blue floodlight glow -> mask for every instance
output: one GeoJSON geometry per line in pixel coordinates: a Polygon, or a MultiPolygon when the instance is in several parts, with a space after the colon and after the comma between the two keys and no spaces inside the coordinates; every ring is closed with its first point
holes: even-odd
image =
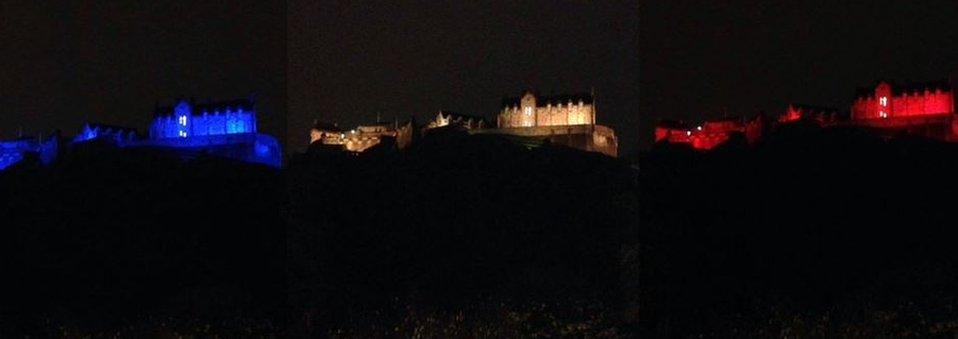
{"type": "Polygon", "coordinates": [[[205,136],[250,133],[256,133],[256,116],[251,104],[243,104],[225,105],[221,107],[210,105],[195,107],[185,100],[180,100],[174,108],[172,114],[159,116],[155,118],[151,126],[150,133],[151,139],[178,138],[186,138],[194,136],[205,136]],[[194,108],[199,108],[200,112],[195,112],[194,108]]]}
{"type": "Polygon", "coordinates": [[[0,141],[0,170],[3,170],[22,161],[26,154],[36,154],[40,163],[46,165],[56,159],[59,142],[57,136],[52,136],[45,140],[29,138],[24,138],[13,140],[0,141]]]}
{"type": "Polygon", "coordinates": [[[276,139],[268,135],[257,133],[256,114],[252,101],[241,100],[224,103],[213,103],[197,105],[185,100],[179,100],[173,108],[158,113],[150,126],[150,139],[140,142],[139,145],[176,148],[192,154],[199,152],[278,167],[282,165],[282,152],[276,139]]]}
{"type": "MultiPolygon", "coordinates": [[[[150,126],[148,139],[141,139],[134,129],[100,124],[85,124],[73,140],[75,144],[89,142],[95,140],[106,142],[117,147],[156,147],[172,149],[185,158],[192,158],[198,155],[208,155],[239,160],[246,162],[262,164],[278,168],[282,166],[282,150],[277,140],[269,135],[257,133],[256,114],[252,100],[237,100],[228,102],[197,105],[181,99],[172,107],[157,111],[150,126]]],[[[0,142],[0,170],[22,161],[26,154],[37,154],[40,163],[47,164],[56,159],[59,140],[54,136],[46,140],[26,138],[0,142]]]]}

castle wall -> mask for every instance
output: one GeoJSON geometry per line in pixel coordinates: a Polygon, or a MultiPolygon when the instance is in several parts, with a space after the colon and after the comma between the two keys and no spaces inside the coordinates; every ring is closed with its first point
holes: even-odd
{"type": "Polygon", "coordinates": [[[682,125],[657,126],[655,130],[655,142],[665,141],[676,144],[687,144],[697,150],[710,150],[726,142],[736,133],[741,133],[751,145],[757,142],[762,136],[764,129],[764,122],[761,116],[757,116],[749,121],[731,120],[708,121],[699,126],[693,127],[682,125]]]}
{"type": "Polygon", "coordinates": [[[254,112],[240,109],[218,112],[203,112],[198,115],[193,115],[187,110],[185,120],[175,114],[155,118],[150,129],[150,136],[155,139],[162,138],[175,138],[189,136],[199,136],[250,133],[256,133],[256,121],[254,112]],[[185,135],[180,133],[185,131],[185,135]]]}
{"type": "Polygon", "coordinates": [[[926,89],[922,91],[906,92],[896,96],[892,95],[890,85],[883,83],[877,87],[874,95],[857,98],[852,107],[852,119],[857,120],[889,118],[947,114],[954,113],[954,97],[952,92],[938,89],[926,89]]]}
{"type": "Polygon", "coordinates": [[[532,108],[528,111],[523,107],[508,107],[503,109],[498,119],[500,128],[523,127],[549,126],[584,125],[591,124],[594,120],[594,110],[592,104],[586,104],[580,103],[541,106],[532,108]]]}

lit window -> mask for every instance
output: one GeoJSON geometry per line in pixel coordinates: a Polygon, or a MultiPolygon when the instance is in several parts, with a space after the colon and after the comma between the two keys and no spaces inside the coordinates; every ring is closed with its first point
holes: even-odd
{"type": "Polygon", "coordinates": [[[179,120],[179,124],[183,126],[186,126],[187,122],[187,117],[185,116],[180,116],[178,120],[179,120]]]}
{"type": "Polygon", "coordinates": [[[881,97],[880,100],[880,105],[884,107],[887,107],[887,97],[881,97]]]}
{"type": "Polygon", "coordinates": [[[525,114],[528,115],[532,115],[532,107],[526,107],[525,110],[525,114]]]}
{"type": "Polygon", "coordinates": [[[183,138],[187,137],[187,133],[184,131],[179,131],[178,135],[180,136],[178,137],[183,137],[183,138]]]}

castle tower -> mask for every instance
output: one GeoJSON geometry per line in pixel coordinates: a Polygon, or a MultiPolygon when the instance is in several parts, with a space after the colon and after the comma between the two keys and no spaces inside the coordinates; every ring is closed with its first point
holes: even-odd
{"type": "Polygon", "coordinates": [[[893,99],[891,87],[889,83],[883,81],[876,87],[875,94],[875,100],[877,100],[878,107],[877,108],[877,117],[882,118],[886,118],[893,116],[892,107],[892,99],[893,99]]]}
{"type": "Polygon", "coordinates": [[[534,95],[530,91],[526,91],[526,92],[521,99],[520,103],[521,125],[523,127],[531,127],[536,125],[536,120],[537,116],[536,111],[536,99],[534,95]]]}
{"type": "Polygon", "coordinates": [[[186,138],[191,134],[190,131],[191,109],[190,104],[185,101],[186,100],[182,100],[174,107],[174,117],[176,120],[176,124],[177,136],[182,138],[186,138]]]}

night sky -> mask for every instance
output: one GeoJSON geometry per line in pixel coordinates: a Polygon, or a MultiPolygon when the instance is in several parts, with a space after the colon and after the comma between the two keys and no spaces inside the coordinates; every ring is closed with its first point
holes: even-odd
{"type": "Polygon", "coordinates": [[[503,97],[520,95],[527,88],[544,94],[597,91],[598,122],[613,127],[620,137],[620,155],[649,146],[653,124],[663,118],[694,120],[730,115],[779,114],[789,101],[847,108],[857,86],[869,86],[881,78],[909,81],[933,80],[958,75],[958,1],[839,3],[835,2],[693,1],[593,2],[583,1],[459,2],[425,2],[241,1],[93,3],[7,0],[0,3],[0,63],[6,66],[0,76],[0,137],[14,137],[19,126],[29,133],[61,129],[70,136],[86,121],[132,126],[145,132],[155,101],[168,104],[178,96],[229,99],[259,92],[262,130],[281,138],[286,125],[289,150],[302,150],[314,118],[347,126],[413,116],[422,124],[440,109],[494,118],[503,97]]]}
{"type": "Polygon", "coordinates": [[[15,137],[19,126],[27,133],[48,132],[58,128],[71,137],[87,121],[134,127],[146,133],[155,103],[170,105],[176,97],[193,97],[198,100],[242,98],[257,92],[260,130],[270,134],[281,135],[285,124],[285,64],[286,59],[285,2],[279,0],[200,1],[61,1],[5,0],[0,3],[0,64],[4,65],[0,75],[0,138],[15,137]]]}
{"type": "Polygon", "coordinates": [[[306,146],[307,132],[314,119],[337,123],[346,127],[375,122],[377,113],[385,120],[415,116],[419,123],[434,117],[439,110],[486,116],[494,121],[503,97],[520,95],[527,88],[544,94],[597,91],[598,123],[612,126],[621,137],[620,145],[635,142],[638,123],[638,4],[626,2],[546,1],[507,1],[485,2],[461,1],[417,2],[291,1],[290,6],[289,54],[290,132],[300,131],[300,145],[306,146]]]}
{"type": "Polygon", "coordinates": [[[649,142],[653,122],[662,117],[693,120],[720,117],[723,113],[745,115],[763,110],[770,115],[782,113],[789,102],[831,106],[847,110],[853,100],[856,87],[870,87],[883,78],[904,82],[937,80],[956,76],[958,69],[958,1],[868,1],[860,2],[824,1],[649,1],[643,3],[641,18],[641,67],[640,106],[643,142],[649,142]]]}

